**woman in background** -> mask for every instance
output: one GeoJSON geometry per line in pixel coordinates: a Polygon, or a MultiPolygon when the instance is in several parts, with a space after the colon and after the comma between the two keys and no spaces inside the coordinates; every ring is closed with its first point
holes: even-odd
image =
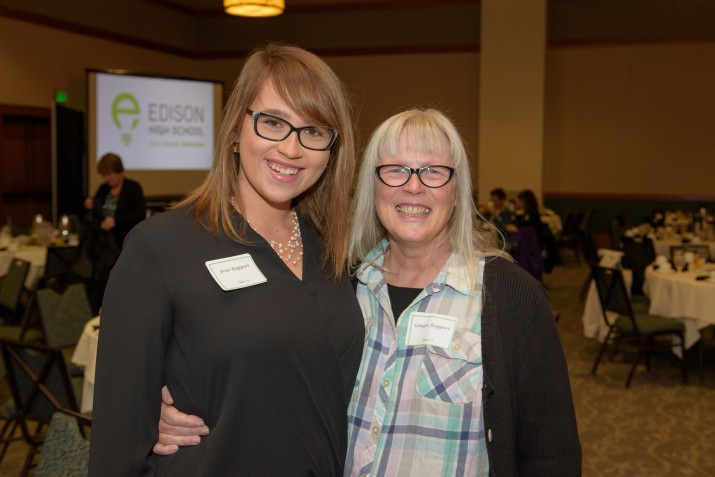
{"type": "Polygon", "coordinates": [[[145,201],[141,185],[137,182],[125,177],[122,160],[117,154],[107,153],[102,156],[97,164],[97,170],[103,181],[93,197],[87,197],[84,204],[88,212],[83,225],[83,245],[85,255],[92,265],[91,280],[89,285],[88,294],[94,313],[98,312],[101,305],[102,298],[110,272],[120,253],[125,238],[131,229],[146,217],[145,201]]]}

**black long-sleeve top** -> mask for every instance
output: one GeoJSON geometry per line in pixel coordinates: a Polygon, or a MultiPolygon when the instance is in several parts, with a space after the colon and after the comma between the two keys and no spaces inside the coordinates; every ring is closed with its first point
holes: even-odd
{"type": "MultiPolygon", "coordinates": [[[[115,221],[115,226],[111,232],[114,237],[117,246],[121,247],[125,237],[130,230],[137,224],[145,218],[146,214],[145,200],[141,186],[138,182],[132,180],[125,177],[117,200],[117,205],[114,217],[115,221]]],[[[104,218],[102,210],[105,201],[110,192],[110,187],[106,184],[102,184],[98,189],[93,199],[93,206],[92,211],[94,216],[94,220],[99,224],[104,218]]]]}
{"type": "Polygon", "coordinates": [[[304,248],[303,280],[298,280],[263,239],[248,229],[249,245],[236,243],[223,236],[213,236],[181,208],[144,221],[132,231],[112,273],[103,304],[94,401],[90,475],[98,477],[146,475],[197,476],[341,476],[346,448],[346,412],[362,352],[364,333],[363,320],[349,280],[333,281],[322,268],[322,244],[315,230],[299,218],[304,248]],[[202,417],[212,431],[199,445],[165,457],[152,455],[160,412],[160,388],[167,383],[180,410],[202,417]],[[205,261],[249,253],[268,282],[232,291],[223,291],[208,272],[205,261]]]}

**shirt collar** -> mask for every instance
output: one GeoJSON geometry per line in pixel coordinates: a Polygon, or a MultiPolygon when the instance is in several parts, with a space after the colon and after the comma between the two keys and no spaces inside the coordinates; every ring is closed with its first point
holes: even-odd
{"type": "MultiPolygon", "coordinates": [[[[445,264],[436,277],[425,289],[429,292],[436,292],[447,286],[451,287],[458,292],[466,295],[472,293],[469,284],[469,278],[468,269],[462,257],[452,253],[445,264]]],[[[383,239],[380,243],[373,248],[367,255],[358,269],[356,276],[358,280],[369,288],[372,289],[384,282],[384,277],[382,273],[382,269],[385,253],[389,248],[389,240],[383,239]]],[[[480,266],[484,261],[480,260],[480,266]]]]}

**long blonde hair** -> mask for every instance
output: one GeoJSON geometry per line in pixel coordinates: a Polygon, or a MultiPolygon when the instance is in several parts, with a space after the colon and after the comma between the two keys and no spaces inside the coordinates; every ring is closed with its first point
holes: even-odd
{"type": "Polygon", "coordinates": [[[232,150],[232,145],[240,135],[241,126],[247,110],[265,83],[269,80],[283,100],[294,110],[310,121],[333,128],[338,132],[338,137],[331,149],[327,168],[317,183],[295,200],[303,215],[318,231],[325,243],[324,264],[330,267],[335,278],[343,272],[347,254],[347,240],[350,185],[353,179],[356,159],[352,112],[341,81],[325,62],[313,54],[298,47],[273,43],[256,49],[249,55],[227,102],[218,134],[212,167],[203,183],[188,195],[180,205],[188,205],[196,219],[216,235],[221,230],[234,240],[245,244],[245,229],[235,228],[230,216],[234,213],[230,198],[240,198],[237,190],[239,165],[232,150]]]}
{"type": "Polygon", "coordinates": [[[447,226],[450,245],[453,252],[464,258],[472,284],[476,284],[477,259],[482,256],[505,255],[496,246],[494,238],[490,234],[476,229],[474,218],[477,212],[473,200],[468,156],[458,131],[446,115],[436,109],[412,109],[397,114],[384,121],[373,133],[364,153],[352,207],[352,220],[348,253],[350,264],[355,265],[364,259],[368,252],[387,236],[387,232],[379,221],[376,212],[376,183],[375,168],[383,157],[398,155],[401,151],[401,137],[404,133],[408,139],[405,143],[410,150],[428,154],[446,154],[452,159],[455,170],[456,190],[456,206],[447,226]]]}

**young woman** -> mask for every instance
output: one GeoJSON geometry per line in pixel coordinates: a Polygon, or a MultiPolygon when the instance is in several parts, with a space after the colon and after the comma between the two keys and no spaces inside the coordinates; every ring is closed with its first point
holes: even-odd
{"type": "Polygon", "coordinates": [[[362,350],[364,327],[352,286],[343,274],[346,252],[349,191],[355,163],[351,116],[340,81],[324,62],[304,50],[289,46],[269,45],[250,54],[229,98],[218,137],[214,163],[204,183],[174,210],[145,221],[131,232],[110,280],[103,304],[94,404],[90,474],[97,477],[139,475],[204,476],[231,475],[331,476],[342,474],[346,449],[346,412],[362,350]],[[203,417],[212,432],[198,446],[166,458],[154,454],[162,384],[168,384],[179,407],[203,417]]]}

